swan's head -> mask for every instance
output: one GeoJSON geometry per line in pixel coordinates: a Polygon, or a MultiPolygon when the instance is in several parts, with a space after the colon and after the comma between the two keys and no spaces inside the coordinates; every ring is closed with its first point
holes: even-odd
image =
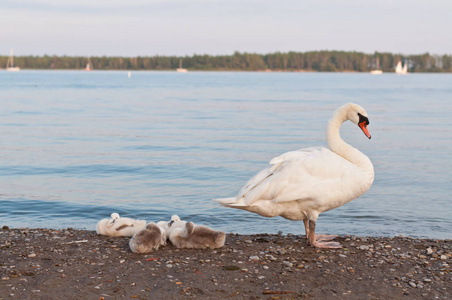
{"type": "Polygon", "coordinates": [[[173,215],[171,218],[170,223],[169,221],[168,226],[171,226],[174,222],[181,221],[180,217],[177,215],[173,215]]]}
{"type": "Polygon", "coordinates": [[[115,213],[112,213],[110,219],[108,220],[107,227],[111,227],[115,222],[118,218],[119,220],[119,214],[115,213]]]}
{"type": "Polygon", "coordinates": [[[354,123],[359,126],[365,135],[366,135],[370,140],[371,136],[367,128],[369,121],[367,113],[362,107],[358,105],[353,103],[350,103],[346,105],[347,111],[347,118],[354,123]]]}

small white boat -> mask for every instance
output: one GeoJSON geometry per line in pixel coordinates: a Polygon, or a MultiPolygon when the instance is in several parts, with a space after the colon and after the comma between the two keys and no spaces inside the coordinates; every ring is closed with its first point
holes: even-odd
{"type": "MultiPolygon", "coordinates": [[[[383,73],[383,72],[380,68],[379,63],[379,59],[380,58],[376,57],[375,65],[376,69],[370,71],[370,74],[375,75],[379,75],[383,73]]],[[[372,66],[374,66],[373,63],[372,66]]]]}
{"type": "Polygon", "coordinates": [[[187,69],[182,68],[182,58],[180,58],[179,63],[179,68],[176,69],[177,72],[187,72],[187,69]]]}
{"type": "Polygon", "coordinates": [[[88,62],[84,70],[86,71],[90,71],[93,70],[93,66],[89,57],[88,58],[88,62]]]}
{"type": "Polygon", "coordinates": [[[395,69],[395,73],[400,74],[406,74],[407,72],[407,63],[405,60],[405,63],[403,67],[402,68],[402,64],[401,61],[399,61],[395,69]]]}
{"type": "Polygon", "coordinates": [[[6,71],[16,71],[14,72],[20,71],[20,68],[16,66],[14,66],[14,60],[13,49],[11,49],[10,56],[8,59],[6,67],[6,71]]]}
{"type": "Polygon", "coordinates": [[[405,60],[405,64],[402,71],[405,75],[408,71],[407,68],[408,64],[405,60]]]}

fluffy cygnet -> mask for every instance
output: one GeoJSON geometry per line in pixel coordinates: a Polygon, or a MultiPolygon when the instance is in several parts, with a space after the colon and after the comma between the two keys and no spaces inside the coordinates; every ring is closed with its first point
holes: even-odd
{"type": "Polygon", "coordinates": [[[99,221],[96,227],[96,231],[98,234],[116,237],[119,236],[132,236],[139,231],[146,227],[146,220],[136,220],[129,218],[122,218],[116,213],[112,213],[110,219],[104,219],[99,221]]]}
{"type": "Polygon", "coordinates": [[[178,215],[173,215],[169,223],[167,223],[166,231],[166,235],[167,239],[168,239],[170,235],[175,228],[178,228],[185,227],[187,221],[182,221],[178,215]]]}
{"type": "Polygon", "coordinates": [[[208,227],[200,225],[196,226],[193,222],[187,222],[184,227],[178,227],[173,229],[169,237],[169,239],[173,245],[179,248],[208,249],[207,248],[213,249],[222,247],[224,245],[226,236],[224,232],[220,231],[216,231],[208,227]]]}
{"type": "Polygon", "coordinates": [[[156,250],[162,245],[166,245],[166,238],[165,231],[163,228],[152,222],[146,226],[146,228],[136,233],[131,239],[129,243],[130,248],[132,252],[137,253],[149,253],[156,250]]]}

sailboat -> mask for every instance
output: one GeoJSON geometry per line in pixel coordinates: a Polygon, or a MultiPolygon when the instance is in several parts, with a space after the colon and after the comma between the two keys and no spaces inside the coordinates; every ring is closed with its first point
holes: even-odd
{"type": "Polygon", "coordinates": [[[400,74],[406,74],[407,72],[407,63],[405,60],[405,63],[403,67],[402,68],[402,64],[401,61],[399,61],[395,69],[395,73],[400,74]]]}
{"type": "Polygon", "coordinates": [[[20,71],[20,68],[16,66],[14,66],[14,60],[13,49],[11,49],[10,56],[8,59],[6,67],[6,71],[20,71]]]}
{"type": "Polygon", "coordinates": [[[182,68],[182,58],[180,58],[179,63],[179,68],[176,69],[177,72],[187,72],[187,69],[182,68]]]}
{"type": "Polygon", "coordinates": [[[384,72],[380,69],[379,68],[379,57],[376,57],[376,69],[370,71],[370,74],[377,75],[379,75],[383,73],[384,72]]]}
{"type": "Polygon", "coordinates": [[[89,57],[88,58],[88,62],[84,70],[87,71],[91,71],[93,68],[93,66],[89,57]]]}

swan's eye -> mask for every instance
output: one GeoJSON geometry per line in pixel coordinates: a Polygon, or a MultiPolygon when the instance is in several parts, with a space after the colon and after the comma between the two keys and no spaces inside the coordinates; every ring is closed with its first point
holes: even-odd
{"type": "Polygon", "coordinates": [[[359,113],[358,114],[359,118],[359,122],[358,123],[366,122],[366,125],[369,125],[369,119],[365,116],[364,116],[359,113]]]}

